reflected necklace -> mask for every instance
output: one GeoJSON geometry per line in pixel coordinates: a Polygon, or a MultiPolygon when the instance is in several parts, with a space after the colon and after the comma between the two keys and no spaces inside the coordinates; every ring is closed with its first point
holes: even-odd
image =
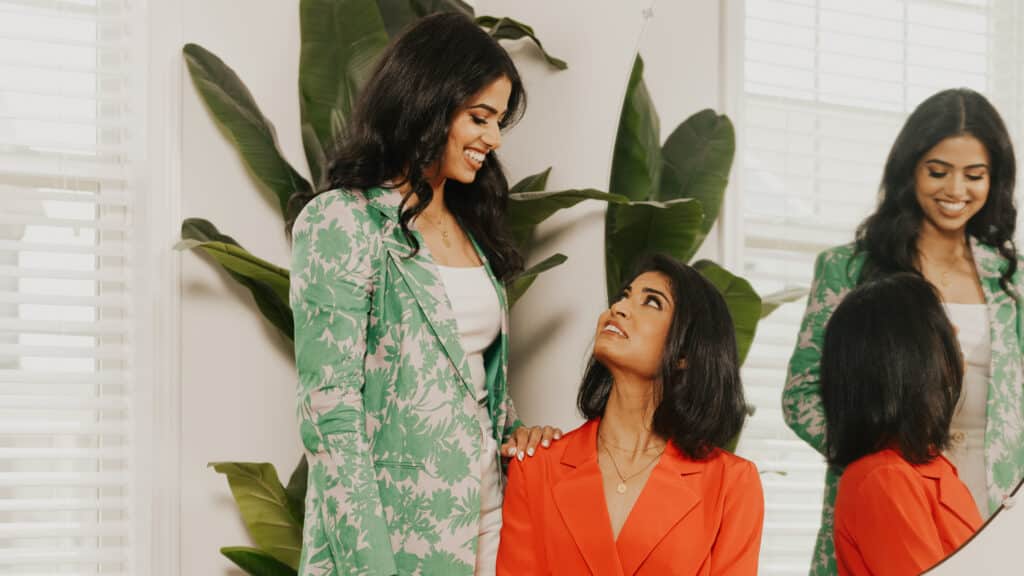
{"type": "Polygon", "coordinates": [[[601,446],[608,456],[611,461],[614,470],[620,481],[616,488],[616,492],[623,495],[627,490],[627,482],[645,471],[654,462],[659,459],[664,450],[664,446],[642,467],[637,471],[627,476],[623,476],[612,453],[606,446],[607,443],[602,436],[602,442],[601,446]]]}

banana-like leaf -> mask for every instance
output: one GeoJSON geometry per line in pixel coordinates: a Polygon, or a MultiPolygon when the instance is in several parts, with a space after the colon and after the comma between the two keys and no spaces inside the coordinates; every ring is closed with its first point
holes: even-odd
{"type": "Polygon", "coordinates": [[[490,35],[497,40],[515,40],[526,37],[531,39],[542,53],[548,64],[559,70],[567,70],[567,64],[564,60],[554,57],[545,50],[542,43],[536,35],[531,26],[513,19],[504,17],[500,18],[489,16],[481,16],[476,18],[476,22],[481,26],[489,30],[490,35]]]}
{"type": "Polygon", "coordinates": [[[595,189],[574,189],[570,190],[541,192],[526,192],[510,195],[507,220],[511,232],[516,245],[523,247],[536,226],[559,210],[573,206],[584,200],[600,200],[615,204],[619,204],[627,202],[626,198],[595,189]]]}
{"type": "MultiPolygon", "coordinates": [[[[301,48],[299,74],[300,108],[304,132],[311,129],[316,138],[303,137],[307,155],[314,166],[317,162],[313,159],[332,152],[344,129],[357,95],[369,77],[376,59],[389,41],[378,6],[374,0],[300,0],[301,48]]],[[[314,179],[322,185],[325,180],[322,164],[319,174],[314,174],[314,179]]]]}
{"type": "Polygon", "coordinates": [[[228,482],[250,535],[259,548],[277,560],[294,569],[298,568],[301,552],[303,518],[294,516],[288,504],[288,497],[272,464],[266,463],[248,463],[216,462],[210,464],[216,471],[227,476],[228,482]]]}
{"type": "Polygon", "coordinates": [[[686,263],[692,255],[695,241],[703,216],[700,203],[689,199],[680,199],[664,203],[651,201],[609,205],[606,217],[605,233],[606,273],[607,287],[609,300],[617,294],[623,283],[643,256],[658,252],[668,254],[686,263]]]}
{"type": "Polygon", "coordinates": [[[743,363],[753,341],[758,323],[761,317],[761,299],[751,286],[748,281],[731,273],[715,263],[707,260],[700,260],[692,266],[719,289],[725,300],[733,320],[736,337],[739,362],[743,363]]]}
{"type": "Polygon", "coordinates": [[[796,287],[792,288],[788,288],[765,295],[761,297],[761,318],[767,317],[783,304],[794,302],[806,297],[808,293],[808,289],[803,287],[796,287]]]}
{"type": "Polygon", "coordinates": [[[472,6],[461,0],[409,0],[411,5],[417,16],[421,17],[437,13],[443,13],[454,12],[459,13],[471,18],[476,14],[472,6]]]}
{"type": "Polygon", "coordinates": [[[312,187],[283,157],[278,147],[274,127],[261,113],[250,92],[234,71],[215,55],[196,44],[186,44],[183,51],[189,72],[204,102],[218,124],[223,128],[234,143],[247,167],[261,183],[273,193],[279,204],[283,215],[287,214],[287,202],[293,193],[308,193],[312,187]]]}
{"type": "Polygon", "coordinates": [[[376,0],[377,5],[381,15],[387,33],[390,38],[394,38],[400,34],[407,26],[416,21],[419,17],[410,0],[376,0]]]}
{"type": "Polygon", "coordinates": [[[681,198],[692,198],[700,201],[705,216],[698,239],[698,248],[718,218],[735,152],[735,133],[730,119],[710,109],[706,109],[691,116],[673,131],[661,149],[662,162],[656,200],[665,201],[681,198]]]}
{"type": "Polygon", "coordinates": [[[659,117],[643,80],[643,60],[637,55],[629,80],[619,122],[614,150],[609,192],[627,197],[632,200],[639,201],[653,200],[662,165],[659,117]]]}
{"type": "Polygon", "coordinates": [[[551,167],[549,167],[541,172],[524,178],[511,187],[509,191],[511,195],[527,192],[543,191],[546,187],[548,178],[551,171],[551,167]]]}
{"type": "Polygon", "coordinates": [[[294,516],[298,518],[304,518],[304,508],[308,479],[308,464],[304,454],[293,472],[286,487],[285,491],[288,498],[289,506],[294,516]]]}
{"type": "Polygon", "coordinates": [[[564,263],[568,259],[565,255],[558,253],[549,257],[519,274],[509,285],[508,290],[509,306],[511,307],[521,298],[536,279],[539,274],[564,263]]]}
{"type": "Polygon", "coordinates": [[[198,248],[214,258],[234,280],[246,287],[251,293],[261,313],[288,339],[292,341],[294,329],[293,318],[288,299],[289,275],[287,270],[255,257],[243,249],[239,243],[229,236],[220,233],[213,224],[203,219],[192,218],[183,221],[181,233],[183,240],[176,245],[176,249],[187,249],[198,248]]]}
{"type": "Polygon", "coordinates": [[[247,547],[224,547],[220,549],[222,554],[251,576],[297,576],[297,570],[277,560],[261,550],[247,547]]]}

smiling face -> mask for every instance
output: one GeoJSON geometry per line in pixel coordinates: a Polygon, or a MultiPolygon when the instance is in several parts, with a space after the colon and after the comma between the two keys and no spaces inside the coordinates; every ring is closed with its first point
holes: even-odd
{"type": "Polygon", "coordinates": [[[594,347],[594,357],[610,370],[629,373],[642,378],[654,380],[660,375],[665,345],[673,320],[677,303],[673,301],[673,291],[668,277],[659,272],[645,272],[633,280],[620,296],[599,318],[594,347]]]}
{"type": "Polygon", "coordinates": [[[446,179],[450,178],[462,183],[471,183],[475,180],[477,171],[482,167],[487,154],[499,148],[501,144],[500,124],[504,119],[512,89],[512,85],[508,78],[503,76],[493,82],[468,100],[455,114],[449,127],[447,143],[440,165],[439,179],[446,179]]]}
{"type": "Polygon", "coordinates": [[[917,200],[924,214],[923,226],[932,228],[943,233],[963,233],[969,220],[982,209],[988,197],[990,185],[990,156],[985,146],[975,136],[963,135],[942,140],[922,156],[915,169],[915,188],[917,200]]]}

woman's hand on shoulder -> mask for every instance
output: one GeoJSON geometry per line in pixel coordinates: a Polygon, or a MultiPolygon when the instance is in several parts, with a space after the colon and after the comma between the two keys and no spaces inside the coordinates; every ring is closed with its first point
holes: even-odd
{"type": "Polygon", "coordinates": [[[501,454],[508,458],[515,457],[522,461],[525,456],[534,456],[538,444],[546,448],[550,446],[552,442],[560,439],[563,433],[560,428],[548,426],[536,426],[532,427],[520,426],[513,431],[509,440],[501,446],[501,454]]]}

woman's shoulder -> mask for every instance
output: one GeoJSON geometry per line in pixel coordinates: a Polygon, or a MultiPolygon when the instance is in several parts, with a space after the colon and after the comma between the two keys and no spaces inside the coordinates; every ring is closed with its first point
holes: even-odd
{"type": "Polygon", "coordinates": [[[879,451],[866,455],[849,464],[844,470],[840,480],[840,490],[846,489],[847,492],[854,491],[865,485],[872,485],[871,480],[876,480],[883,476],[901,476],[912,477],[917,474],[913,466],[900,455],[895,449],[884,449],[879,451]]]}
{"type": "Polygon", "coordinates": [[[751,461],[726,450],[721,448],[715,448],[704,461],[709,465],[720,467],[726,475],[747,475],[751,474],[760,477],[755,463],[751,461]]]}

